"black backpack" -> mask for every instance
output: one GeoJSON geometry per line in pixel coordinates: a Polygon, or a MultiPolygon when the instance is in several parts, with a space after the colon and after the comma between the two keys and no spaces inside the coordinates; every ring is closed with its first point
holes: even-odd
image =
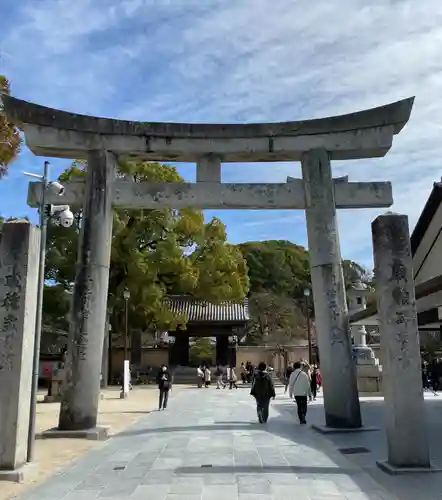
{"type": "Polygon", "coordinates": [[[268,374],[257,374],[255,376],[251,392],[252,395],[259,398],[268,398],[270,399],[273,395],[272,387],[272,383],[270,378],[268,374]]]}

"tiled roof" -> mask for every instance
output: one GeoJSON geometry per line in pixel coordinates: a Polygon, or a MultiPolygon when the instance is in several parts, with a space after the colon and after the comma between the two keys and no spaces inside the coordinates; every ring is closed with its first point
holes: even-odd
{"type": "Polygon", "coordinates": [[[196,299],[189,296],[169,296],[166,300],[166,305],[172,312],[180,314],[186,314],[189,322],[225,322],[230,323],[245,322],[249,320],[248,301],[247,297],[243,302],[238,303],[231,301],[224,301],[218,304],[214,304],[210,302],[196,299]]]}
{"type": "Polygon", "coordinates": [[[414,256],[434,216],[442,201],[442,182],[435,182],[433,185],[433,189],[424,207],[411,235],[411,243],[412,255],[414,256]]]}

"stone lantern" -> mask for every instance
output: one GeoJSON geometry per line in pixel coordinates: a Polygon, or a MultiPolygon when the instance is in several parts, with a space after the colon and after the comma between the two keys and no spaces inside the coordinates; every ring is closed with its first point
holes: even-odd
{"type": "MultiPolygon", "coordinates": [[[[366,330],[365,325],[356,324],[358,325],[351,325],[350,329],[353,341],[353,353],[357,369],[358,388],[360,392],[374,393],[381,392],[381,375],[382,369],[371,347],[366,344],[366,330]]],[[[347,291],[347,302],[350,315],[367,308],[367,299],[370,293],[369,287],[361,282],[357,281],[351,285],[347,291]]]]}

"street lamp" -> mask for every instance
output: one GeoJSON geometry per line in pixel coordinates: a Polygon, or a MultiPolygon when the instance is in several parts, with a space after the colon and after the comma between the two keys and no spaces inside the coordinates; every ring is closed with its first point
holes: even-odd
{"type": "Polygon", "coordinates": [[[123,399],[127,398],[129,391],[130,382],[129,380],[130,374],[128,354],[128,302],[130,298],[130,293],[127,287],[123,290],[123,297],[125,301],[125,326],[124,349],[124,354],[123,375],[122,390],[120,394],[120,398],[123,399]]]}
{"type": "Polygon", "coordinates": [[[33,173],[23,172],[26,176],[38,179],[42,184],[41,194],[38,206],[39,213],[40,241],[38,269],[37,302],[35,322],[33,360],[31,389],[30,408],[30,415],[28,431],[27,450],[27,462],[32,462],[33,456],[35,438],[36,418],[36,408],[38,387],[40,352],[40,348],[42,325],[42,315],[44,286],[45,262],[47,231],[47,227],[48,221],[52,216],[56,215],[61,225],[65,227],[71,227],[73,220],[73,215],[68,205],[58,206],[46,205],[46,196],[49,190],[60,196],[64,194],[65,188],[61,184],[56,181],[49,181],[49,162],[45,160],[43,175],[33,173]]]}
{"type": "Polygon", "coordinates": [[[313,357],[312,352],[312,345],[311,330],[310,323],[309,302],[309,298],[311,294],[311,292],[310,288],[305,288],[303,292],[304,297],[305,301],[306,321],[307,323],[308,345],[308,349],[309,363],[311,366],[313,357]]]}

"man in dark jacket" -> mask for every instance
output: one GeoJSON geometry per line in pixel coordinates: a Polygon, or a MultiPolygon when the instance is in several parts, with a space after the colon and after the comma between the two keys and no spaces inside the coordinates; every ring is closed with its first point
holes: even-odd
{"type": "Polygon", "coordinates": [[[255,397],[257,405],[257,411],[259,422],[264,423],[268,421],[270,399],[276,397],[274,386],[270,376],[267,372],[265,363],[261,362],[256,370],[250,395],[255,397]]]}
{"type": "Polygon", "coordinates": [[[169,395],[169,391],[172,385],[172,377],[166,365],[163,364],[157,377],[157,382],[159,390],[159,410],[163,410],[167,408],[168,399],[169,395]]]}

